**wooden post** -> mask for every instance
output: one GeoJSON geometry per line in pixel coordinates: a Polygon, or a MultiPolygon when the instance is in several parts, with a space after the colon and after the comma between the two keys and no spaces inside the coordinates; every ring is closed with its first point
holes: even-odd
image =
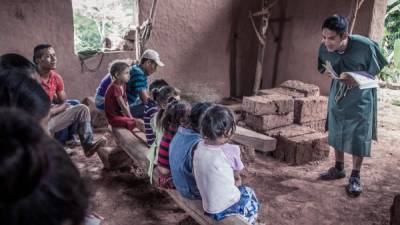
{"type": "Polygon", "coordinates": [[[355,24],[358,11],[364,2],[364,0],[352,0],[350,13],[349,13],[348,17],[349,25],[349,33],[352,34],[354,29],[354,26],[355,24]]]}
{"type": "Polygon", "coordinates": [[[140,60],[141,55],[142,53],[141,44],[140,27],[141,26],[137,26],[135,30],[135,58],[138,63],[140,60]]]}
{"type": "Polygon", "coordinates": [[[147,42],[150,38],[152,31],[153,24],[155,19],[156,10],[157,6],[157,0],[153,0],[152,5],[150,11],[149,19],[148,19],[143,23],[145,23],[144,30],[142,34],[141,41],[141,48],[144,49],[147,42]]]}
{"type": "Polygon", "coordinates": [[[141,39],[140,32],[140,24],[139,17],[140,11],[139,4],[139,0],[134,0],[133,12],[134,18],[133,25],[134,23],[135,29],[135,60],[138,62],[140,60],[141,52],[141,47],[140,41],[141,43],[140,37],[141,39]]]}
{"type": "MultiPolygon", "coordinates": [[[[259,44],[258,48],[257,61],[255,77],[253,89],[253,95],[256,95],[261,86],[262,74],[263,65],[265,49],[266,34],[268,26],[269,18],[270,17],[269,10],[267,10],[267,12],[262,14],[262,16],[260,26],[260,32],[255,31],[259,39],[259,44]]],[[[269,0],[261,0],[262,4],[261,5],[262,10],[266,9],[269,4],[269,0]]],[[[252,21],[252,22],[254,26],[254,21],[252,21]]],[[[252,14],[250,18],[252,19],[252,14]]]]}
{"type": "Polygon", "coordinates": [[[149,39],[151,35],[152,30],[152,26],[154,22],[155,18],[157,4],[158,0],[153,0],[152,5],[150,11],[149,19],[147,19],[140,27],[139,22],[139,1],[137,0],[134,3],[136,8],[137,8],[138,13],[137,14],[137,19],[138,23],[136,27],[135,38],[135,45],[136,53],[135,57],[137,61],[140,61],[140,58],[143,51],[144,48],[145,50],[145,45],[149,39]]]}

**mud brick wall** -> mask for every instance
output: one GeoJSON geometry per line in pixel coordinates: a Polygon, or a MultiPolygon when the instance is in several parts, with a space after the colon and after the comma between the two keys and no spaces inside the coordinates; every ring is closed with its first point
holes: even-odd
{"type": "Polygon", "coordinates": [[[327,97],[323,96],[315,96],[311,97],[308,97],[298,98],[294,100],[294,122],[300,124],[315,121],[320,121],[326,119],[327,111],[327,105],[328,101],[327,97]]]}
{"type": "Polygon", "coordinates": [[[273,137],[277,138],[277,148],[273,155],[276,159],[287,162],[291,165],[301,165],[311,161],[321,160],[326,158],[329,154],[329,147],[327,143],[327,134],[324,133],[327,113],[327,97],[320,95],[319,87],[315,85],[309,84],[294,80],[288,80],[276,88],[260,90],[257,96],[247,97],[243,97],[242,107],[245,112],[245,121],[246,125],[255,130],[273,137]]]}
{"type": "Polygon", "coordinates": [[[291,90],[286,88],[277,87],[277,88],[268,89],[260,90],[258,93],[258,95],[286,95],[291,97],[295,99],[296,98],[306,97],[306,94],[299,92],[295,90],[291,90]]]}
{"type": "Polygon", "coordinates": [[[256,115],[281,115],[289,113],[294,111],[294,101],[291,97],[283,95],[269,95],[267,96],[260,96],[244,97],[242,105],[243,110],[251,114],[256,115]]]}
{"type": "Polygon", "coordinates": [[[292,165],[302,165],[312,161],[322,160],[329,156],[329,147],[327,143],[327,134],[319,132],[307,127],[299,125],[291,125],[285,127],[271,130],[267,132],[268,135],[277,138],[278,142],[277,145],[277,149],[273,152],[273,156],[277,159],[281,161],[285,161],[292,165]]]}
{"type": "Polygon", "coordinates": [[[280,86],[280,87],[289,89],[290,90],[294,90],[298,92],[302,93],[306,96],[305,97],[315,96],[319,96],[320,94],[320,90],[318,86],[311,84],[304,83],[300,81],[296,80],[290,80],[283,82],[280,86]]]}
{"type": "Polygon", "coordinates": [[[321,132],[325,132],[326,120],[327,119],[322,119],[322,120],[306,122],[307,123],[301,123],[302,126],[308,127],[316,131],[321,132]]]}
{"type": "Polygon", "coordinates": [[[260,116],[249,114],[246,115],[246,124],[255,130],[263,133],[271,129],[285,126],[293,124],[293,118],[294,120],[293,112],[291,112],[286,114],[280,115],[262,115],[260,116]]]}
{"type": "Polygon", "coordinates": [[[315,133],[307,134],[290,138],[282,138],[284,143],[283,147],[285,152],[285,161],[292,165],[302,165],[308,162],[320,160],[324,159],[329,156],[329,147],[327,143],[327,134],[317,132],[315,133]]]}

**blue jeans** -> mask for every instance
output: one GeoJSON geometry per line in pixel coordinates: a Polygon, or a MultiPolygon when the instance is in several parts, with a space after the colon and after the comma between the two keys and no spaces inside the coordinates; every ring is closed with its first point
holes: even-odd
{"type": "Polygon", "coordinates": [[[141,119],[143,119],[144,115],[144,105],[142,102],[141,104],[135,105],[130,105],[129,108],[130,106],[130,111],[133,117],[141,119]]]}
{"type": "Polygon", "coordinates": [[[105,109],[104,100],[105,102],[105,97],[99,95],[95,95],[95,104],[96,108],[100,110],[104,110],[105,109]]]}

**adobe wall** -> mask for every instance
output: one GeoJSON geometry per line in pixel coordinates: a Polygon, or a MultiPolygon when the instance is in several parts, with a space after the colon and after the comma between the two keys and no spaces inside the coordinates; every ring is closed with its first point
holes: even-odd
{"type": "MultiPolygon", "coordinates": [[[[276,86],[286,80],[294,79],[319,85],[323,94],[327,94],[330,86],[330,80],[320,76],[316,70],[318,50],[321,39],[321,24],[326,17],[335,14],[341,14],[347,16],[352,1],[346,0],[331,1],[329,0],[308,0],[298,1],[280,0],[278,4],[273,8],[268,32],[263,72],[263,88],[269,88],[273,86],[273,75],[276,74],[276,86]],[[283,17],[287,18],[280,24],[276,19],[283,17]]],[[[260,7],[254,1],[251,6],[245,6],[240,14],[241,18],[237,29],[238,39],[237,37],[238,52],[237,63],[239,68],[237,70],[239,80],[238,94],[250,95],[254,79],[256,54],[258,42],[250,26],[245,11],[249,8],[256,9],[260,7]]],[[[383,34],[383,23],[386,7],[386,0],[366,0],[358,14],[356,23],[354,33],[372,37],[375,40],[379,41],[383,34]]]]}
{"type": "MultiPolygon", "coordinates": [[[[255,71],[257,47],[257,39],[248,18],[249,11],[256,12],[259,8],[259,1],[242,1],[238,0],[224,1],[214,0],[194,1],[177,0],[173,1],[159,1],[153,35],[147,46],[158,50],[166,66],[160,69],[150,79],[163,77],[189,95],[198,98],[214,100],[231,95],[250,95],[255,71]]],[[[99,82],[106,72],[108,63],[117,58],[133,57],[133,52],[106,53],[101,66],[97,73],[81,72],[80,63],[73,51],[73,18],[71,1],[61,1],[43,0],[39,1],[3,0],[0,9],[0,53],[17,52],[31,59],[33,48],[36,44],[46,42],[53,44],[58,56],[58,71],[64,78],[68,94],[72,98],[80,98],[93,94],[99,82]]],[[[325,94],[329,88],[329,81],[318,75],[316,71],[317,48],[320,42],[320,27],[324,18],[335,13],[348,15],[350,0],[310,0],[298,1],[280,0],[273,10],[268,37],[263,76],[263,88],[271,87],[273,74],[277,75],[277,84],[288,79],[296,79],[319,85],[325,94]],[[279,35],[279,20],[282,14],[286,14],[286,19],[283,25],[282,35],[279,35]],[[276,50],[279,39],[281,42],[279,55],[276,50]]],[[[382,33],[383,18],[387,0],[366,0],[359,13],[354,33],[369,35],[378,40],[382,33]]],[[[146,18],[152,1],[141,1],[141,22],[146,18]]],[[[89,67],[94,67],[100,59],[99,55],[89,62],[89,67]]]]}
{"type": "MultiPolygon", "coordinates": [[[[98,84],[106,72],[108,63],[117,58],[126,58],[134,54],[131,52],[106,53],[104,57],[103,62],[99,70],[94,73],[88,72],[82,73],[79,59],[74,53],[73,18],[71,1],[62,1],[42,0],[38,1],[10,0],[2,0],[0,7],[0,54],[13,52],[23,55],[29,59],[32,59],[33,49],[38,43],[49,43],[53,45],[56,51],[58,62],[58,66],[57,70],[64,78],[67,93],[70,98],[76,98],[81,99],[85,96],[93,95],[98,84]]],[[[94,57],[88,64],[90,68],[95,67],[100,57],[94,57]]]]}
{"type": "MultiPolygon", "coordinates": [[[[151,77],[155,78],[164,77],[171,84],[179,88],[184,92],[196,99],[200,97],[210,100],[215,100],[225,96],[229,96],[230,85],[229,80],[230,46],[230,25],[233,18],[232,11],[232,5],[234,1],[206,0],[202,1],[193,1],[177,0],[175,1],[158,1],[156,18],[154,22],[154,31],[152,36],[146,47],[156,49],[160,54],[161,58],[166,65],[164,68],[159,68],[159,73],[151,77]]],[[[140,1],[140,11],[141,9],[140,21],[142,22],[147,18],[152,1],[140,1]]]]}

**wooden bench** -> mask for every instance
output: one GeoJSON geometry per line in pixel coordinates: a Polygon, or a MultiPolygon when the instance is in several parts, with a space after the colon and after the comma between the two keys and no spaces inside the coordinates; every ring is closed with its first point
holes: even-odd
{"type": "MultiPolygon", "coordinates": [[[[132,159],[136,164],[147,170],[149,163],[146,157],[149,149],[144,142],[144,134],[140,132],[135,132],[134,136],[132,132],[125,129],[117,128],[112,130],[116,140],[119,145],[132,159]]],[[[201,225],[218,224],[225,225],[248,225],[249,223],[238,216],[234,216],[228,217],[221,221],[217,222],[205,215],[203,210],[201,200],[190,200],[183,197],[175,190],[163,190],[184,210],[194,219],[201,225]]],[[[272,139],[268,139],[269,142],[273,141],[268,145],[260,145],[259,146],[259,142],[250,142],[253,143],[258,143],[256,146],[261,147],[265,149],[271,149],[276,147],[272,144],[277,142],[272,139]]],[[[237,142],[244,142],[243,137],[237,142]]]]}

